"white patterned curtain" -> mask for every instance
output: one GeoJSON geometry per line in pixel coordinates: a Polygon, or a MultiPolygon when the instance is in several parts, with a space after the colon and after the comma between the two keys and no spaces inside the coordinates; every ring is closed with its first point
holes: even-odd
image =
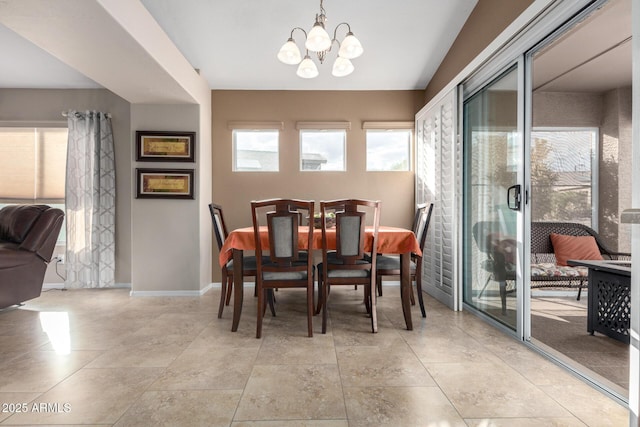
{"type": "Polygon", "coordinates": [[[115,175],[114,146],[110,114],[93,111],[80,112],[68,111],[68,141],[65,200],[66,204],[67,243],[66,258],[66,288],[97,288],[114,286],[115,258],[115,200],[116,194],[115,175]]]}

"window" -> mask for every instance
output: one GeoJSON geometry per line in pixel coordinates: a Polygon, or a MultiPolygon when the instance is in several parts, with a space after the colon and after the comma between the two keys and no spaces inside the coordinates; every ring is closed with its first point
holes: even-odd
{"type": "Polygon", "coordinates": [[[542,221],[577,222],[597,229],[597,193],[594,189],[597,181],[598,167],[593,165],[596,161],[598,130],[591,128],[556,128],[554,129],[534,129],[531,134],[531,172],[532,194],[532,221],[542,221]]]}
{"type": "MultiPolygon", "coordinates": [[[[4,127],[0,130],[0,207],[10,204],[44,204],[65,210],[65,193],[66,156],[68,132],[68,128],[28,128],[4,127]]],[[[57,241],[62,242],[66,241],[64,225],[57,241]]]]}
{"type": "Polygon", "coordinates": [[[233,171],[279,171],[279,131],[274,129],[263,130],[251,129],[235,129],[233,132],[233,171]]]}
{"type": "Polygon", "coordinates": [[[346,171],[345,153],[346,141],[346,130],[311,130],[304,129],[300,131],[300,171],[346,171]]]}
{"type": "Polygon", "coordinates": [[[410,170],[411,130],[403,129],[395,129],[391,130],[366,130],[366,171],[406,171],[410,170]]]}
{"type": "Polygon", "coordinates": [[[66,156],[68,130],[64,128],[0,128],[0,203],[64,203],[65,191],[66,156]]]}

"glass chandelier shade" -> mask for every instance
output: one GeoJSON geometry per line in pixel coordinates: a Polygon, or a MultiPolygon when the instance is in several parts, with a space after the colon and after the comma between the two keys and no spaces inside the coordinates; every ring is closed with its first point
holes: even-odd
{"type": "Polygon", "coordinates": [[[319,75],[318,68],[309,55],[309,51],[316,53],[318,61],[322,64],[333,46],[334,42],[338,44],[339,51],[332,68],[332,75],[338,77],[346,76],[354,72],[354,66],[351,60],[362,55],[364,51],[361,43],[354,35],[348,23],[342,22],[335,27],[332,39],[325,29],[326,16],[323,6],[323,0],[320,0],[320,13],[316,15],[315,22],[312,28],[308,33],[300,27],[292,28],[290,37],[280,49],[277,56],[280,61],[286,64],[293,65],[299,64],[297,70],[297,75],[303,78],[313,78],[319,75]],[[305,34],[304,46],[307,50],[306,55],[302,59],[301,52],[292,35],[297,29],[305,34]],[[347,26],[347,34],[341,43],[336,37],[337,31],[341,25],[347,26]]]}
{"type": "Polygon", "coordinates": [[[316,78],[319,74],[318,68],[308,55],[306,55],[298,67],[297,71],[297,75],[300,77],[309,79],[310,78],[316,78]]]}
{"type": "Polygon", "coordinates": [[[301,53],[293,38],[289,38],[287,42],[282,46],[277,56],[280,61],[286,64],[291,65],[295,65],[300,63],[302,59],[301,53]]]}
{"type": "Polygon", "coordinates": [[[305,43],[305,47],[309,50],[315,52],[321,52],[330,49],[332,42],[331,38],[324,28],[323,24],[317,21],[309,32],[305,43]]]}
{"type": "Polygon", "coordinates": [[[362,55],[364,50],[359,40],[354,36],[352,32],[348,32],[347,36],[345,38],[340,45],[339,56],[348,59],[353,59],[358,57],[362,55]]]}
{"type": "Polygon", "coordinates": [[[338,56],[333,66],[332,70],[332,74],[336,77],[342,77],[350,74],[354,71],[354,67],[351,61],[347,58],[342,57],[338,56]]]}

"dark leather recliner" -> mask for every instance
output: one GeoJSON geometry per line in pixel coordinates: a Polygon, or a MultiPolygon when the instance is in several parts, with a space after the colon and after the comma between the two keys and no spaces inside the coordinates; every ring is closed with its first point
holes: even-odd
{"type": "Polygon", "coordinates": [[[10,205],[0,210],[0,309],[26,301],[40,296],[47,266],[51,259],[63,221],[64,215],[62,210],[43,205],[10,205]]]}

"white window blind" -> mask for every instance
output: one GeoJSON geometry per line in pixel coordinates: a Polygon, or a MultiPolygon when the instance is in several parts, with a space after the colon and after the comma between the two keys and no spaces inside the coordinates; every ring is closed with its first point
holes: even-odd
{"type": "Polygon", "coordinates": [[[67,140],[68,130],[64,128],[13,128],[5,127],[0,129],[0,202],[7,203],[27,202],[50,203],[64,203],[67,140]]]}

